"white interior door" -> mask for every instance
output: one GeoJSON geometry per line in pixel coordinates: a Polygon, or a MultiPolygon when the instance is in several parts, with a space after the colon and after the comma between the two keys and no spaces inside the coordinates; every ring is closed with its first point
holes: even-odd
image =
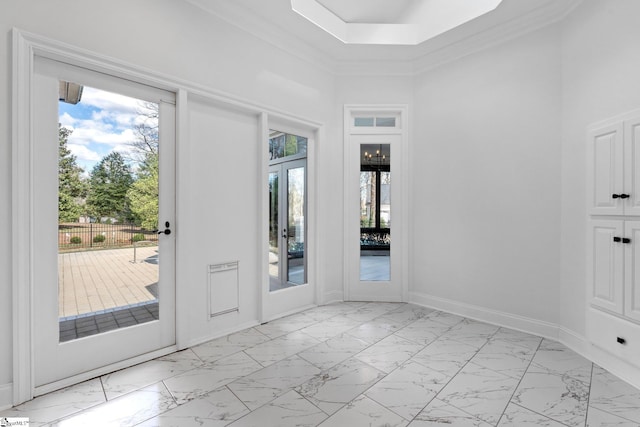
{"type": "Polygon", "coordinates": [[[171,233],[175,222],[175,94],[100,73],[37,57],[35,65],[33,100],[34,143],[33,170],[34,289],[34,381],[37,393],[73,382],[91,372],[97,372],[135,358],[152,357],[175,344],[175,233],[171,233]],[[151,183],[155,172],[157,226],[161,233],[149,226],[123,225],[125,215],[133,216],[134,203],[139,214],[141,205],[130,201],[134,198],[152,197],[153,184],[146,194],[142,184],[118,213],[105,214],[97,205],[111,197],[107,185],[105,192],[79,196],[72,202],[86,210],[65,225],[59,223],[62,201],[59,179],[60,134],[59,123],[73,129],[67,147],[78,162],[84,161],[84,180],[88,181],[96,169],[114,171],[116,162],[102,161],[106,158],[125,160],[136,183],[146,176],[151,183]],[[136,158],[128,143],[155,144],[155,155],[151,152],[136,158]],[[59,102],[62,98],[77,110],[68,110],[59,102]]]}

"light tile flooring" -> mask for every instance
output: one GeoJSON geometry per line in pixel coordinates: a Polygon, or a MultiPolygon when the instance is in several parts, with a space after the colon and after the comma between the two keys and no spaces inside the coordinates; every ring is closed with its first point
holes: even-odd
{"type": "Polygon", "coordinates": [[[408,304],[384,303],[341,303],[319,307],[243,331],[47,395],[0,414],[9,417],[29,417],[32,426],[262,426],[408,426],[415,427],[438,426],[640,426],[640,392],[559,343],[523,333],[408,304]]]}

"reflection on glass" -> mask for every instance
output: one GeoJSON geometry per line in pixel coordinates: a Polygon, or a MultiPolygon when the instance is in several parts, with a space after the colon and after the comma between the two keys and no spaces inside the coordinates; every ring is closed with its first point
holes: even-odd
{"type": "Polygon", "coordinates": [[[305,243],[304,239],[305,233],[305,167],[297,167],[299,168],[288,169],[288,230],[287,237],[288,259],[288,267],[287,278],[288,282],[296,284],[301,284],[305,283],[305,243]]]}
{"type": "Polygon", "coordinates": [[[307,138],[295,135],[272,131],[269,141],[269,148],[270,160],[274,160],[286,157],[300,155],[305,155],[307,151],[307,146],[308,140],[307,138]]]}
{"type": "Polygon", "coordinates": [[[278,192],[279,182],[279,176],[277,172],[270,172],[269,175],[269,255],[269,275],[272,277],[278,278],[279,274],[279,231],[278,220],[279,196],[278,192]]]}
{"type": "Polygon", "coordinates": [[[157,104],[70,82],[59,81],[58,218],[58,282],[59,304],[59,341],[63,342],[157,320],[159,316],[158,282],[159,278],[158,227],[159,168],[158,161],[158,140],[159,108],[157,104]],[[86,141],[84,135],[95,132],[99,128],[108,144],[86,141]],[[80,146],[93,155],[76,156],[74,149],[80,146]],[[122,143],[125,134],[136,135],[122,143]]]}
{"type": "Polygon", "coordinates": [[[390,281],[391,216],[391,199],[390,144],[373,145],[364,143],[361,147],[360,198],[360,250],[360,281],[390,281]]]}

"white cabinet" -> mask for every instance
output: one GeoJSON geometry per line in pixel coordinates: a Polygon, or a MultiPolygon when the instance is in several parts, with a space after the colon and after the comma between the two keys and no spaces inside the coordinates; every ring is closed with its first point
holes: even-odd
{"type": "Polygon", "coordinates": [[[591,126],[588,131],[587,170],[587,210],[589,215],[587,245],[587,275],[588,299],[586,331],[588,339],[595,345],[640,368],[638,353],[640,346],[640,109],[628,114],[591,126]]]}
{"type": "Polygon", "coordinates": [[[590,259],[587,279],[589,286],[589,299],[590,305],[640,322],[640,221],[608,220],[591,220],[589,228],[588,245],[590,259]]]}
{"type": "Polygon", "coordinates": [[[640,215],[640,174],[638,170],[640,166],[640,113],[636,115],[626,115],[624,119],[612,120],[608,122],[590,127],[588,134],[588,207],[590,215],[640,215]]]}
{"type": "Polygon", "coordinates": [[[624,264],[625,268],[624,281],[625,285],[624,290],[624,308],[623,315],[640,323],[640,221],[625,221],[625,237],[630,239],[629,244],[623,244],[624,248],[624,264]]]}
{"type": "Polygon", "coordinates": [[[624,268],[623,243],[614,241],[614,239],[621,239],[623,232],[623,221],[595,220],[590,222],[588,241],[588,247],[590,259],[590,267],[588,271],[587,279],[589,286],[589,298],[591,306],[598,307],[619,314],[623,314],[624,300],[624,268]]]}

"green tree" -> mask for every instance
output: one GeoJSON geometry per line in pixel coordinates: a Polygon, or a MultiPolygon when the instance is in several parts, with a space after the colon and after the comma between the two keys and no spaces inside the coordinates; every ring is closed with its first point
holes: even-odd
{"type": "Polygon", "coordinates": [[[83,199],[87,193],[87,184],[82,178],[83,169],[77,165],[76,158],[67,147],[68,138],[73,131],[64,127],[59,124],[59,147],[58,170],[58,196],[59,222],[77,222],[83,211],[83,199]]]}
{"type": "Polygon", "coordinates": [[[134,181],[131,169],[119,152],[112,152],[106,156],[92,169],[89,180],[90,188],[87,200],[87,206],[91,215],[99,219],[103,217],[112,217],[122,221],[132,220],[131,213],[127,197],[127,193],[134,181]]]}
{"type": "Polygon", "coordinates": [[[137,139],[129,143],[132,149],[131,158],[138,166],[136,181],[129,190],[127,196],[132,213],[136,222],[146,229],[157,229],[158,223],[158,200],[159,196],[158,163],[158,148],[159,140],[158,133],[159,105],[151,102],[143,102],[139,105],[138,112],[139,119],[133,129],[137,139]]]}
{"type": "Polygon", "coordinates": [[[147,158],[141,166],[138,172],[138,178],[129,189],[127,195],[132,213],[137,222],[144,228],[149,229],[157,229],[158,223],[158,202],[159,198],[158,185],[158,158],[157,154],[148,154],[147,158]]]}

